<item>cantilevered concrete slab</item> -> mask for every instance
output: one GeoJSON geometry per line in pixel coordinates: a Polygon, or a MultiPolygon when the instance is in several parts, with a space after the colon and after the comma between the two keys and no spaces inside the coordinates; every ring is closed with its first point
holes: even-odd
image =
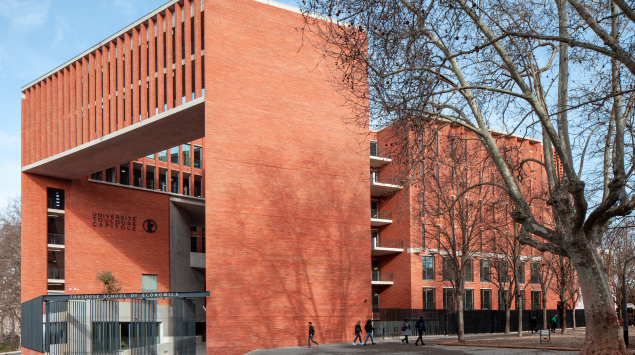
{"type": "Polygon", "coordinates": [[[205,134],[204,96],[182,105],[87,143],[24,167],[23,172],[68,179],[75,179],[125,163],[193,140],[203,138],[205,134]]]}

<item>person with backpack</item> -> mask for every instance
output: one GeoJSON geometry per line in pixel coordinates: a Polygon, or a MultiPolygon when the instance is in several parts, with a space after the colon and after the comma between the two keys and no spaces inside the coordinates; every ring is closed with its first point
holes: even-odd
{"type": "Polygon", "coordinates": [[[425,345],[424,340],[423,342],[422,336],[426,330],[426,324],[424,319],[422,318],[424,317],[420,317],[420,318],[416,323],[415,325],[417,330],[418,330],[419,335],[415,343],[416,346],[418,346],[419,339],[420,341],[421,339],[422,345],[425,345]]]}
{"type": "Polygon", "coordinates": [[[355,326],[355,338],[353,344],[354,345],[356,345],[356,341],[359,337],[360,343],[362,343],[361,336],[362,329],[360,323],[360,321],[358,321],[355,326]]]}
{"type": "Polygon", "coordinates": [[[530,320],[530,324],[532,336],[534,334],[534,330],[537,334],[538,332],[537,323],[537,319],[535,315],[534,314],[530,320]]]}
{"type": "Polygon", "coordinates": [[[551,331],[555,333],[556,328],[557,326],[557,322],[558,318],[557,315],[554,315],[551,320],[551,331]]]}
{"type": "Polygon", "coordinates": [[[402,339],[402,345],[404,342],[405,341],[407,345],[408,343],[408,336],[411,335],[410,326],[407,320],[408,319],[404,319],[404,322],[401,327],[402,331],[402,335],[404,336],[404,339],[402,339]]]}
{"type": "Polygon", "coordinates": [[[366,345],[366,343],[369,337],[370,337],[372,344],[373,345],[377,344],[375,343],[373,338],[372,333],[375,329],[372,326],[372,320],[368,319],[366,323],[364,328],[367,334],[367,336],[364,342],[364,345],[366,345]]]}
{"type": "Polygon", "coordinates": [[[311,342],[312,342],[317,346],[319,346],[317,342],[313,340],[313,336],[315,335],[315,330],[311,322],[309,322],[309,333],[308,344],[308,348],[312,347],[311,346],[311,342]]]}

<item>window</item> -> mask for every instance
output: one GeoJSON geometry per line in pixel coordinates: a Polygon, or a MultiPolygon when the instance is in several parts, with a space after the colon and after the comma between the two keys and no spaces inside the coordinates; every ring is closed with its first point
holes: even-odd
{"type": "Polygon", "coordinates": [[[371,218],[375,218],[375,219],[379,218],[379,202],[375,200],[371,200],[371,218]]]}
{"type": "Polygon", "coordinates": [[[520,290],[520,292],[519,290],[517,296],[515,299],[515,309],[517,310],[524,309],[524,303],[525,305],[524,298],[524,291],[520,290]]]}
{"type": "Polygon", "coordinates": [[[142,275],[142,293],[158,292],[158,276],[156,275],[142,275]]]}
{"type": "Polygon", "coordinates": [[[497,267],[498,281],[501,283],[507,283],[508,281],[508,268],[507,261],[505,260],[498,260],[497,263],[497,267]]]}
{"type": "Polygon", "coordinates": [[[473,263],[471,259],[470,259],[468,260],[467,260],[464,266],[464,270],[465,280],[467,282],[473,282],[473,270],[472,263],[473,263]]]}
{"type": "Polygon", "coordinates": [[[378,156],[377,142],[375,141],[370,141],[370,156],[378,156]]]}
{"type": "Polygon", "coordinates": [[[132,182],[134,187],[142,187],[142,177],[141,170],[139,169],[133,169],[133,180],[132,182]]]}
{"type": "Polygon", "coordinates": [[[524,262],[520,262],[518,266],[518,284],[521,285],[525,283],[525,264],[524,262]]]}
{"type": "Polygon", "coordinates": [[[455,271],[452,265],[450,258],[445,257],[447,258],[443,258],[443,281],[454,281],[455,271]]]}
{"type": "Polygon", "coordinates": [[[146,156],[147,159],[151,159],[154,160],[155,156],[155,154],[151,154],[146,156]]]}
{"type": "Polygon", "coordinates": [[[536,262],[532,262],[530,263],[531,271],[531,283],[534,284],[540,284],[540,263],[536,262]]]}
{"type": "Polygon", "coordinates": [[[379,238],[379,230],[375,229],[371,229],[371,238],[379,238]]]}
{"type": "Polygon", "coordinates": [[[192,233],[196,233],[197,231],[197,227],[195,226],[191,226],[191,231],[192,233]]]}
{"type": "Polygon", "coordinates": [[[481,289],[481,309],[484,310],[491,310],[491,290],[487,289],[481,289]]]}
{"type": "Polygon", "coordinates": [[[443,289],[443,309],[450,310],[454,310],[455,308],[454,294],[454,290],[450,288],[445,288],[447,289],[443,289]]]}
{"type": "Polygon", "coordinates": [[[159,176],[159,190],[166,192],[167,192],[167,178],[166,173],[160,173],[159,176]]]}
{"type": "Polygon", "coordinates": [[[167,162],[167,150],[165,150],[158,153],[158,160],[162,162],[167,162]]]}
{"type": "Polygon", "coordinates": [[[191,159],[190,153],[191,155],[190,149],[190,145],[188,144],[183,144],[182,147],[182,153],[183,161],[183,165],[189,167],[190,165],[190,157],[191,159]]]}
{"type": "Polygon", "coordinates": [[[183,195],[190,195],[190,180],[188,176],[188,178],[184,177],[183,180],[183,195]]]}
{"type": "Polygon", "coordinates": [[[377,290],[372,290],[372,311],[375,312],[379,312],[379,291],[377,290]]]}
{"type": "Polygon", "coordinates": [[[171,188],[170,192],[177,193],[179,193],[179,185],[178,176],[172,176],[171,179],[171,188]]]}
{"type": "Polygon", "coordinates": [[[508,295],[508,290],[504,290],[504,292],[500,290],[498,292],[499,310],[505,310],[505,301],[508,295]]]}
{"type": "Polygon", "coordinates": [[[59,210],[64,210],[65,201],[64,194],[65,196],[64,190],[48,188],[47,191],[47,208],[59,210]]]}
{"type": "Polygon", "coordinates": [[[195,179],[194,184],[194,196],[199,197],[203,196],[202,195],[202,183],[200,179],[198,180],[195,179]]]}
{"type": "Polygon", "coordinates": [[[422,259],[423,276],[423,280],[434,280],[434,270],[435,272],[434,263],[434,256],[423,256],[422,259]]]}
{"type": "Polygon", "coordinates": [[[124,185],[128,185],[130,184],[129,179],[129,164],[125,164],[127,165],[121,165],[120,168],[120,184],[124,185]]]}
{"type": "Polygon", "coordinates": [[[481,271],[480,269],[481,282],[491,282],[491,275],[490,260],[481,260],[481,271]]]}
{"type": "Polygon", "coordinates": [[[202,248],[201,252],[203,253],[207,252],[205,251],[206,249],[205,238],[204,231],[204,227],[203,229],[202,244],[202,248]]]}
{"type": "Polygon", "coordinates": [[[435,296],[434,298],[435,289],[433,288],[424,288],[423,291],[423,309],[431,309],[431,310],[435,309],[435,296]]]}
{"type": "Polygon", "coordinates": [[[113,168],[106,169],[106,181],[111,183],[115,183],[116,181],[116,174],[114,166],[113,168]]]}
{"type": "Polygon", "coordinates": [[[472,310],[474,309],[473,305],[474,295],[474,290],[472,289],[467,289],[466,291],[465,289],[464,300],[464,310],[472,310]]]}
{"type": "Polygon", "coordinates": [[[371,170],[370,173],[371,180],[371,184],[380,182],[379,181],[379,176],[377,171],[375,171],[371,170]]]}
{"type": "Polygon", "coordinates": [[[155,180],[154,170],[150,171],[146,170],[146,188],[154,190],[155,188],[155,183],[154,178],[155,180]]]}
{"type": "Polygon", "coordinates": [[[201,169],[202,147],[198,146],[194,146],[194,168],[201,169]]]}
{"type": "Polygon", "coordinates": [[[170,162],[173,164],[179,164],[179,146],[170,149],[170,162]]]}
{"type": "Polygon", "coordinates": [[[102,181],[102,172],[100,171],[98,172],[94,172],[96,173],[91,174],[91,179],[94,180],[102,181]]]}
{"type": "Polygon", "coordinates": [[[534,310],[540,310],[541,308],[541,291],[531,291],[531,309],[534,310]]]}
{"type": "Polygon", "coordinates": [[[197,238],[199,238],[195,236],[191,236],[191,252],[192,252],[196,253],[198,249],[197,246],[197,238]]]}

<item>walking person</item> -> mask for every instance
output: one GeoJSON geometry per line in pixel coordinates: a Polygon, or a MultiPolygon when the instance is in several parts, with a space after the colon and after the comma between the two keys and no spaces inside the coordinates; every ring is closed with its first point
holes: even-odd
{"type": "Polygon", "coordinates": [[[317,342],[313,340],[313,336],[315,335],[315,330],[311,322],[309,322],[309,333],[308,344],[308,348],[312,347],[311,346],[311,342],[312,342],[317,346],[319,346],[317,342]]]}
{"type": "Polygon", "coordinates": [[[551,320],[551,331],[555,333],[556,328],[557,326],[557,322],[558,318],[557,315],[554,315],[551,320]]]}
{"type": "Polygon", "coordinates": [[[415,326],[418,331],[419,335],[415,343],[416,346],[418,346],[419,339],[420,340],[421,340],[422,345],[425,345],[424,340],[423,342],[422,335],[425,333],[426,329],[426,324],[424,319],[422,318],[424,317],[420,317],[420,319],[416,322],[415,326]]]}
{"type": "Polygon", "coordinates": [[[409,343],[408,338],[409,335],[411,335],[410,326],[407,320],[408,319],[404,319],[404,322],[401,327],[402,329],[402,334],[404,337],[404,339],[402,339],[402,344],[403,344],[405,340],[406,345],[407,344],[409,343]]]}
{"type": "Polygon", "coordinates": [[[537,324],[537,319],[535,315],[530,319],[531,333],[533,336],[535,330],[536,333],[538,333],[537,324]]]}
{"type": "Polygon", "coordinates": [[[355,338],[353,344],[354,345],[356,345],[356,342],[359,337],[360,344],[362,343],[361,334],[362,332],[361,323],[362,322],[358,321],[355,326],[355,338]]]}
{"type": "Polygon", "coordinates": [[[372,326],[372,321],[369,319],[368,319],[365,325],[364,330],[366,331],[367,335],[367,336],[364,342],[364,345],[366,345],[366,343],[369,337],[370,337],[373,346],[374,345],[375,345],[372,333],[375,329],[372,326]]]}

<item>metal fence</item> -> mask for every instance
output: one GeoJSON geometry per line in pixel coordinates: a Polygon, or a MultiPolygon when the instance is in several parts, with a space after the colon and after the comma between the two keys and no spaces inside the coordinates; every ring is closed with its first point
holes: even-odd
{"type": "MultiPolygon", "coordinates": [[[[406,318],[410,324],[414,334],[416,334],[415,323],[422,316],[426,322],[427,330],[425,335],[452,335],[457,333],[458,326],[457,313],[449,310],[400,309],[379,309],[378,318],[373,321],[373,325],[376,330],[374,335],[388,337],[397,337],[401,335],[401,325],[406,318]]],[[[470,310],[464,312],[464,329],[466,334],[491,333],[503,333],[505,329],[505,310],[470,310]]],[[[523,310],[522,320],[523,330],[530,331],[530,318],[535,315],[537,319],[538,328],[542,329],[543,319],[542,310],[523,310]]],[[[513,310],[510,313],[510,332],[518,332],[518,312],[513,310]]],[[[585,319],[584,310],[578,309],[576,313],[576,327],[585,327],[585,319]]],[[[561,328],[562,315],[560,310],[547,310],[547,320],[551,319],[554,315],[558,314],[558,323],[557,328],[561,328]]],[[[567,310],[567,328],[573,328],[573,310],[567,310]]]]}
{"type": "Polygon", "coordinates": [[[392,282],[393,280],[393,273],[379,272],[372,272],[372,276],[371,280],[373,281],[384,282],[392,282]]]}

